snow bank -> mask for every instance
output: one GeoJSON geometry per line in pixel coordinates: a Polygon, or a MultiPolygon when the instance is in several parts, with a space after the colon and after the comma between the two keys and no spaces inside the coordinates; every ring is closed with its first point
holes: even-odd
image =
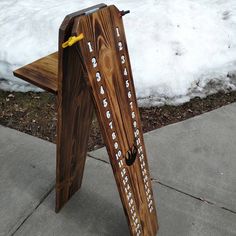
{"type": "MultiPolygon", "coordinates": [[[[236,78],[230,75],[236,72],[236,4],[235,0],[154,0],[117,0],[112,2],[122,9],[130,9],[132,13],[124,17],[126,31],[139,103],[144,106],[165,104],[178,104],[186,101],[195,96],[202,96],[213,93],[221,89],[236,89],[236,78]]],[[[0,75],[0,88],[10,90],[27,91],[37,89],[12,76],[12,70],[57,50],[57,39],[58,29],[65,15],[80,9],[99,3],[95,1],[75,0],[43,0],[39,1],[31,0],[24,1],[18,0],[0,0],[0,75]]],[[[107,0],[103,2],[110,4],[107,0]]]]}

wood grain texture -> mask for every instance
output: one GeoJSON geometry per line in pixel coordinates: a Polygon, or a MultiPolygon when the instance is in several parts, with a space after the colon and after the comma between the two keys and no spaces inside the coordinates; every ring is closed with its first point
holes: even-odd
{"type": "Polygon", "coordinates": [[[58,53],[56,52],[54,53],[49,55],[29,64],[18,69],[13,72],[14,75],[34,85],[52,93],[56,94],[58,90],[58,53]]]}
{"type": "Polygon", "coordinates": [[[104,7],[104,5],[102,4],[70,15],[66,17],[61,26],[59,32],[59,66],[58,89],[57,103],[58,109],[57,138],[57,162],[56,195],[56,212],[58,212],[63,206],[80,187],[82,182],[84,167],[86,158],[89,134],[89,130],[93,115],[94,108],[85,79],[87,75],[82,68],[81,58],[78,57],[75,46],[69,47],[64,49],[60,46],[71,36],[71,32],[74,20],[74,17],[84,15],[87,11],[95,8],[104,7]]]}
{"type": "Polygon", "coordinates": [[[122,19],[119,10],[114,6],[107,7],[104,3],[69,15],[64,20],[59,31],[59,51],[15,71],[15,75],[37,86],[53,93],[57,94],[57,107],[58,113],[57,136],[56,204],[57,213],[63,206],[81,186],[86,157],[89,133],[94,107],[98,118],[109,156],[119,193],[129,225],[131,235],[155,236],[158,230],[157,217],[146,153],[137,103],[128,51],[122,19]],[[83,40],[71,47],[64,49],[60,46],[72,35],[79,35],[81,32],[86,36],[83,40]]]}
{"type": "Polygon", "coordinates": [[[119,10],[114,6],[109,6],[94,13],[76,18],[72,34],[78,35],[83,32],[85,38],[76,45],[79,57],[83,58],[83,65],[88,74],[87,83],[92,95],[97,115],[105,142],[121,199],[127,217],[131,235],[137,235],[152,236],[156,235],[158,228],[157,218],[151,182],[139,115],[127,46],[122,19],[119,10]]]}

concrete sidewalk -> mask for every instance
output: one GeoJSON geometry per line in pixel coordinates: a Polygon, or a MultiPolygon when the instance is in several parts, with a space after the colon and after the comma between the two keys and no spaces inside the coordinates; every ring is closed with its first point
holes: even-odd
{"type": "MultiPolygon", "coordinates": [[[[236,103],[227,106],[183,122],[168,126],[145,134],[145,139],[158,211],[160,230],[158,236],[219,236],[236,235],[236,103]]],[[[0,126],[0,235],[37,236],[46,236],[101,235],[118,236],[129,235],[128,228],[111,170],[106,152],[104,148],[88,154],[85,170],[85,174],[82,188],[69,202],[58,215],[54,213],[55,154],[55,145],[25,134],[0,126]]]]}

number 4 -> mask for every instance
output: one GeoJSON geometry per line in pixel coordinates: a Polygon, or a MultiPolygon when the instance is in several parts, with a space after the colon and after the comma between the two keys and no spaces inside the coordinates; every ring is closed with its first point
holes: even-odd
{"type": "Polygon", "coordinates": [[[106,107],[107,107],[108,103],[106,97],[103,101],[103,106],[106,107]]]}
{"type": "Polygon", "coordinates": [[[127,76],[128,74],[126,67],[124,70],[124,75],[127,76]]]}

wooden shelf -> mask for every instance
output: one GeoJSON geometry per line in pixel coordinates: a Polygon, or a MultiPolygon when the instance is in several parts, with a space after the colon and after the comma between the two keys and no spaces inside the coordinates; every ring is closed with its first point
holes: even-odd
{"type": "Polygon", "coordinates": [[[13,72],[14,75],[34,85],[52,93],[56,94],[58,90],[58,52],[49,55],[29,64],[18,69],[13,72]]]}

